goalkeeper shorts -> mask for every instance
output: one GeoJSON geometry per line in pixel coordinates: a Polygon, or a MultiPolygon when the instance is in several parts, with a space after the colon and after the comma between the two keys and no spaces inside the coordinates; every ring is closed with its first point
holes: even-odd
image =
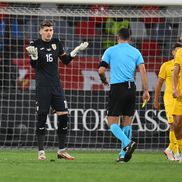
{"type": "Polygon", "coordinates": [[[36,101],[37,113],[40,114],[45,113],[49,113],[50,106],[56,112],[63,112],[68,111],[67,102],[65,98],[64,92],[62,88],[60,86],[48,87],[46,87],[40,86],[36,88],[36,101]]]}

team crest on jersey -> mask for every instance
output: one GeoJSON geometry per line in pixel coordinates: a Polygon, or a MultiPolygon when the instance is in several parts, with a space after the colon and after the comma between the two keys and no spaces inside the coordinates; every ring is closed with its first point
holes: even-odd
{"type": "Polygon", "coordinates": [[[53,50],[56,50],[56,44],[52,44],[51,47],[52,45],[53,50]]]}

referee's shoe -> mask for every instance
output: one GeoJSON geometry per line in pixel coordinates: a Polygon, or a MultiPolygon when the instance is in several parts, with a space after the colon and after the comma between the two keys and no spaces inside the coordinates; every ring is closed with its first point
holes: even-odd
{"type": "Polygon", "coordinates": [[[132,155],[126,159],[125,157],[120,157],[119,155],[119,157],[116,161],[116,162],[121,163],[125,163],[129,161],[132,157],[132,155]]]}
{"type": "Polygon", "coordinates": [[[137,146],[136,142],[132,141],[131,141],[127,147],[124,148],[126,149],[124,149],[126,153],[125,154],[124,161],[127,162],[131,159],[132,155],[132,154],[136,148],[137,146]]]}

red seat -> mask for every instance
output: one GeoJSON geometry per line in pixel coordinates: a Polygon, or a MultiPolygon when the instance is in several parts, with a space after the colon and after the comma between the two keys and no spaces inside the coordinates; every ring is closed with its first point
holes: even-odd
{"type": "Polygon", "coordinates": [[[143,56],[150,56],[155,57],[155,56],[159,57],[161,54],[161,52],[157,42],[155,41],[143,41],[141,45],[141,50],[140,50],[143,56]]]}
{"type": "Polygon", "coordinates": [[[154,57],[144,57],[145,65],[147,72],[154,72],[158,75],[160,68],[163,62],[164,61],[160,58],[154,57]]]}
{"type": "MultiPolygon", "coordinates": [[[[0,3],[0,9],[3,8],[9,7],[8,6],[8,4],[6,3],[0,3]]],[[[3,14],[0,14],[0,21],[1,21],[8,15],[3,14]]]]}
{"type": "Polygon", "coordinates": [[[96,25],[95,22],[89,21],[81,21],[83,22],[78,22],[76,26],[76,34],[82,36],[88,36],[92,37],[90,36],[94,36],[96,35],[96,31],[95,26],[96,25]]]}

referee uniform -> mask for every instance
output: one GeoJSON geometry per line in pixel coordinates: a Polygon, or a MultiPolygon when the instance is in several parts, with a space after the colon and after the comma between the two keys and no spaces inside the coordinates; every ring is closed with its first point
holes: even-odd
{"type": "Polygon", "coordinates": [[[135,48],[129,44],[127,43],[121,43],[107,49],[103,55],[101,65],[110,65],[110,82],[111,88],[109,93],[108,112],[108,116],[118,116],[122,115],[131,116],[133,115],[135,110],[136,92],[136,87],[134,81],[134,76],[136,68],[139,64],[143,64],[144,62],[143,58],[140,52],[135,48]]]}
{"type": "Polygon", "coordinates": [[[131,158],[133,153],[136,148],[136,143],[131,140],[132,134],[132,128],[131,126],[132,120],[131,116],[133,116],[135,111],[136,92],[136,88],[134,80],[135,72],[138,66],[141,76],[142,84],[144,92],[143,93],[143,100],[149,101],[150,96],[148,92],[148,88],[146,72],[143,58],[139,50],[135,48],[128,43],[130,39],[130,33],[129,29],[123,28],[117,33],[117,38],[118,44],[106,49],[102,57],[102,61],[100,63],[98,72],[101,80],[103,84],[107,85],[108,83],[105,73],[107,67],[110,66],[110,85],[109,98],[107,110],[108,120],[108,125],[110,126],[110,130],[116,138],[120,140],[122,145],[121,146],[121,150],[117,162],[128,162],[131,158]],[[124,116],[123,117],[122,125],[119,125],[120,116],[124,116]]]}

